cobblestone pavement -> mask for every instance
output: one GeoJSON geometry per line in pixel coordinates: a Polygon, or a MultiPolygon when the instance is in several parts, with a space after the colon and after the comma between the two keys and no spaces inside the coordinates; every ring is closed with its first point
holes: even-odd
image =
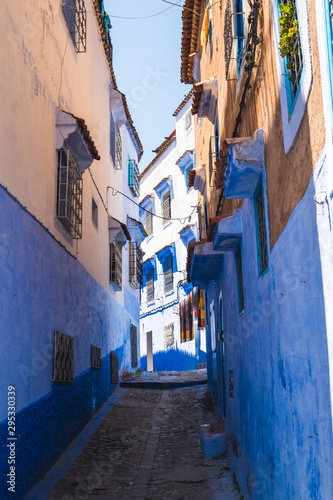
{"type": "Polygon", "coordinates": [[[194,388],[167,390],[135,389],[117,389],[124,392],[120,400],[111,408],[97,431],[72,466],[46,497],[50,500],[94,499],[103,500],[120,500],[141,499],[164,500],[174,499],[181,500],[239,500],[243,497],[239,493],[230,470],[227,456],[216,459],[203,459],[199,438],[199,423],[211,422],[214,417],[207,394],[207,386],[199,386],[194,388]]]}

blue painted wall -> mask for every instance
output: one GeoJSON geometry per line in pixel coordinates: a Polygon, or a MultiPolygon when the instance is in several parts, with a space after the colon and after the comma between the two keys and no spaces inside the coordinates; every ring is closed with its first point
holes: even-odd
{"type": "MultiPolygon", "coordinates": [[[[316,166],[313,178],[303,199],[296,208],[284,230],[269,256],[269,270],[263,277],[258,277],[256,231],[253,199],[245,199],[242,207],[243,225],[242,247],[245,308],[243,314],[239,316],[235,252],[224,252],[222,271],[216,278],[217,286],[208,287],[208,301],[217,303],[219,291],[223,291],[224,330],[226,345],[226,365],[227,387],[226,426],[229,439],[229,453],[241,490],[254,499],[266,500],[307,499],[332,499],[332,416],[330,402],[330,378],[328,352],[328,341],[330,337],[328,315],[333,314],[327,305],[332,304],[333,293],[331,280],[333,263],[332,246],[332,234],[328,206],[317,205],[313,197],[328,185],[329,162],[324,153],[316,166]],[[229,397],[229,370],[234,370],[234,399],[229,397]]],[[[221,377],[220,373],[218,414],[222,416],[221,399],[221,377]]],[[[209,390],[213,391],[210,371],[211,361],[208,355],[209,390]]]]}
{"type": "Polygon", "coordinates": [[[115,351],[119,356],[119,365],[130,366],[130,344],[129,339],[130,323],[139,319],[139,307],[135,310],[130,300],[126,300],[128,311],[94,280],[79,261],[74,258],[55,240],[51,234],[2,188],[0,188],[0,378],[1,382],[0,423],[0,440],[1,444],[0,463],[1,498],[6,498],[7,492],[6,482],[8,450],[5,446],[7,436],[6,425],[7,406],[6,401],[7,386],[11,385],[16,388],[17,419],[16,424],[17,441],[16,468],[17,473],[16,490],[18,499],[45,473],[67,445],[89,420],[95,411],[107,400],[113,389],[110,378],[110,350],[115,351]],[[53,332],[56,328],[74,337],[74,382],[70,385],[61,385],[52,382],[53,350],[53,332]],[[102,346],[102,370],[90,369],[90,344],[102,346]]]}

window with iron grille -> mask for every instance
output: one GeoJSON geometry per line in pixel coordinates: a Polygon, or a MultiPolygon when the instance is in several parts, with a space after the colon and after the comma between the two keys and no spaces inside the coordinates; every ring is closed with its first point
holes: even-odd
{"type": "Polygon", "coordinates": [[[258,254],[259,272],[260,275],[265,271],[268,265],[268,257],[267,242],[266,233],[265,214],[263,192],[262,184],[261,182],[259,190],[255,198],[255,207],[257,227],[258,254]]]}
{"type": "Polygon", "coordinates": [[[142,284],[142,263],[143,253],[140,246],[137,242],[129,242],[129,281],[133,288],[141,288],[142,284]]]}
{"type": "Polygon", "coordinates": [[[91,345],[91,368],[100,369],[101,369],[101,348],[95,345],[91,345]]]}
{"type": "Polygon", "coordinates": [[[190,109],[185,115],[184,120],[184,129],[186,130],[191,126],[192,120],[192,113],[190,109]]]}
{"type": "Polygon", "coordinates": [[[230,398],[234,398],[234,371],[229,371],[229,396],[230,398]]]}
{"type": "Polygon", "coordinates": [[[58,186],[57,209],[57,217],[63,226],[67,233],[75,239],[82,239],[82,176],[79,170],[78,164],[71,154],[69,150],[61,149],[58,152],[58,186]]]}
{"type": "Polygon", "coordinates": [[[137,349],[138,351],[137,340],[137,328],[135,325],[131,325],[131,363],[132,367],[137,367],[138,365],[138,356],[137,349]]]}
{"type": "Polygon", "coordinates": [[[77,53],[86,52],[86,10],[84,0],[62,0],[62,9],[66,22],[69,32],[71,38],[77,53]]]}
{"type": "Polygon", "coordinates": [[[168,292],[173,290],[173,270],[172,259],[172,255],[171,255],[167,257],[166,258],[163,263],[164,284],[164,292],[168,292]]]}
{"type": "Polygon", "coordinates": [[[238,286],[239,306],[239,313],[243,312],[244,310],[244,294],[243,283],[242,264],[241,249],[240,246],[236,252],[236,266],[237,270],[238,286]]]}
{"type": "Polygon", "coordinates": [[[153,300],[154,298],[154,270],[155,269],[151,268],[147,271],[146,282],[147,298],[147,302],[149,302],[153,300]]]}
{"type": "Polygon", "coordinates": [[[286,81],[288,103],[290,110],[296,97],[300,82],[303,69],[303,57],[298,20],[296,0],[278,0],[279,13],[280,19],[280,52],[285,61],[286,81]],[[290,29],[295,33],[291,38],[290,36],[291,31],[285,38],[283,29],[290,29]],[[292,40],[292,47],[285,43],[284,40],[292,40]],[[286,5],[288,11],[284,11],[286,5]]]}
{"type": "Polygon", "coordinates": [[[244,0],[233,0],[233,6],[230,0],[228,0],[226,5],[225,12],[224,34],[225,58],[225,71],[227,80],[233,80],[236,78],[230,78],[229,74],[230,64],[230,60],[236,60],[236,76],[238,78],[242,64],[243,52],[245,45],[245,9],[244,0]],[[233,57],[233,52],[236,51],[235,57],[233,57]],[[234,49],[234,41],[236,46],[234,49]]]}
{"type": "Polygon", "coordinates": [[[171,218],[171,194],[169,190],[168,192],[163,195],[162,208],[162,216],[164,220],[164,223],[171,218]]]}
{"type": "Polygon", "coordinates": [[[115,284],[120,291],[122,288],[122,248],[117,241],[110,244],[110,283],[115,284]]]}
{"type": "Polygon", "coordinates": [[[165,345],[166,347],[170,346],[174,344],[174,323],[170,323],[166,325],[165,324],[164,329],[165,345]]]}
{"type": "Polygon", "coordinates": [[[151,209],[147,212],[146,212],[144,225],[146,233],[149,237],[153,232],[153,218],[152,209],[151,209]]]}
{"type": "Polygon", "coordinates": [[[68,335],[58,331],[54,331],[54,336],[53,366],[53,373],[52,380],[55,382],[60,382],[69,383],[73,382],[74,368],[74,338],[68,335]]]}
{"type": "Polygon", "coordinates": [[[128,162],[128,184],[134,196],[137,197],[139,196],[139,169],[137,164],[135,160],[133,159],[129,159],[128,162]]]}
{"type": "Polygon", "coordinates": [[[110,151],[113,162],[116,169],[117,170],[121,170],[122,168],[122,139],[120,130],[118,124],[112,120],[111,124],[110,143],[110,151]]]}

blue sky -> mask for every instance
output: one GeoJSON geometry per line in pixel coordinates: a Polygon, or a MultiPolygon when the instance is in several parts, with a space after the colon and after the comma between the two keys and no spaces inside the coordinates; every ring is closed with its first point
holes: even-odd
{"type": "MultiPolygon", "coordinates": [[[[140,172],[144,169],[154,156],[152,152],[175,128],[173,113],[186,94],[190,91],[191,87],[180,82],[180,54],[182,25],[181,21],[182,7],[173,6],[160,0],[124,0],[120,2],[114,2],[110,0],[104,0],[105,8],[111,18],[112,26],[111,34],[113,45],[113,62],[118,88],[126,94],[131,114],[133,119],[144,149],[144,154],[140,163],[140,172]],[[150,16],[166,9],[170,9],[160,15],[146,19],[122,19],[115,16],[132,17],[150,16]]],[[[183,5],[185,0],[180,0],[179,5],[183,5]]]]}

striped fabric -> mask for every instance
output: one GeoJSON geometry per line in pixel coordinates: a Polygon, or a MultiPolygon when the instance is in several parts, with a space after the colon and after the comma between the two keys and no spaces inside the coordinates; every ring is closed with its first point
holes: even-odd
{"type": "Polygon", "coordinates": [[[198,289],[198,293],[197,297],[198,303],[197,301],[198,319],[198,330],[199,330],[205,329],[205,319],[204,300],[204,290],[202,289],[198,289]]]}
{"type": "Polygon", "coordinates": [[[189,296],[184,299],[179,303],[180,321],[180,337],[181,343],[189,341],[194,339],[194,331],[193,308],[193,292],[190,292],[189,296]]]}

